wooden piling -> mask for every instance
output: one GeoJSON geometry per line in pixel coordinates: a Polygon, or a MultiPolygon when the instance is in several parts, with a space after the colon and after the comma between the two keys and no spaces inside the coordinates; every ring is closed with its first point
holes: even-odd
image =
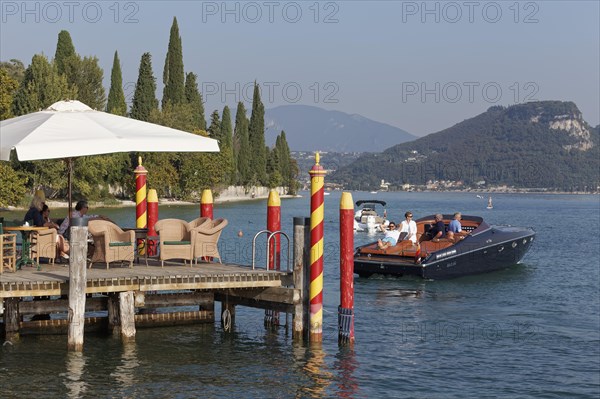
{"type": "Polygon", "coordinates": [[[3,317],[5,332],[5,340],[9,342],[14,342],[18,341],[20,337],[19,332],[20,317],[19,310],[19,306],[20,298],[6,298],[4,301],[4,313],[3,317]]]}
{"type": "Polygon", "coordinates": [[[305,218],[301,217],[294,217],[293,222],[294,228],[293,232],[294,252],[294,264],[293,271],[294,287],[300,289],[300,301],[294,306],[293,325],[293,333],[292,335],[294,340],[301,340],[304,335],[304,303],[304,299],[307,294],[304,289],[305,243],[305,226],[304,222],[305,218]]]}
{"type": "Polygon", "coordinates": [[[120,322],[119,299],[119,293],[109,293],[108,296],[107,306],[108,314],[108,332],[115,336],[120,336],[120,322]]]}
{"type": "Polygon", "coordinates": [[[84,339],[84,325],[86,278],[87,248],[87,240],[88,230],[87,226],[78,226],[72,224],[85,224],[82,218],[72,218],[70,227],[71,241],[69,273],[69,304],[68,319],[69,323],[68,332],[68,351],[82,351],[84,339]]]}
{"type": "Polygon", "coordinates": [[[128,291],[124,292],[119,292],[119,303],[120,323],[120,327],[121,337],[123,341],[129,341],[134,339],[136,334],[135,321],[135,316],[134,295],[133,291],[128,291]]]}

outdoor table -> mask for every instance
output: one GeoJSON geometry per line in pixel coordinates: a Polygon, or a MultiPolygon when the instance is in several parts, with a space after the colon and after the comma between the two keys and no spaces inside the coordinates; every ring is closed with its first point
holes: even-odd
{"type": "Polygon", "coordinates": [[[41,270],[41,265],[34,261],[31,257],[31,242],[30,237],[32,232],[47,229],[47,227],[25,226],[14,226],[12,227],[4,227],[4,231],[20,231],[22,234],[22,249],[21,256],[17,262],[17,269],[20,270],[23,265],[27,265],[29,264],[37,266],[37,270],[41,270]]]}
{"type": "Polygon", "coordinates": [[[148,228],[122,228],[123,231],[135,231],[136,247],[136,261],[140,262],[139,261],[140,255],[143,255],[145,259],[146,265],[148,265],[148,257],[153,257],[148,255],[149,243],[149,239],[157,240],[157,237],[153,236],[148,236],[148,228]]]}

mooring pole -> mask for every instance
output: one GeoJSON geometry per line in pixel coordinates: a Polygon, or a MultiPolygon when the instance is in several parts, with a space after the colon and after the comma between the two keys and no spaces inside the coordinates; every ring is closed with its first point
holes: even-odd
{"type": "Polygon", "coordinates": [[[315,164],[309,172],[311,179],[311,230],[310,273],[310,329],[309,342],[322,342],[323,299],[323,263],[324,241],[324,181],[325,171],[321,165],[319,165],[320,157],[318,151],[315,155],[315,164]]]}
{"type": "MultiPolygon", "coordinates": [[[[152,237],[156,237],[157,233],[155,229],[155,225],[158,220],[158,198],[157,193],[155,189],[149,189],[148,192],[148,200],[147,198],[148,206],[148,229],[147,236],[152,237]]],[[[153,256],[157,255],[157,241],[147,239],[147,253],[149,256],[153,256]]]]}
{"type": "MultiPolygon", "coordinates": [[[[146,184],[148,171],[142,166],[142,159],[140,155],[138,158],[138,165],[134,171],[136,186],[136,228],[147,228],[147,188],[146,184]]],[[[142,256],[145,252],[144,244],[137,242],[137,253],[142,256]]]]}
{"type": "Polygon", "coordinates": [[[338,309],[338,340],[340,344],[354,344],[354,296],[353,275],[354,263],[353,259],[354,241],[354,209],[352,195],[347,192],[343,192],[340,201],[340,305],[338,309]]]}
{"type": "MultiPolygon", "coordinates": [[[[281,229],[281,202],[278,194],[276,190],[271,190],[269,194],[267,206],[267,230],[271,232],[280,231],[281,229]]],[[[268,270],[280,270],[280,246],[281,240],[279,234],[272,237],[274,244],[269,243],[268,264],[268,270]]],[[[271,309],[265,309],[265,326],[275,326],[279,325],[279,312],[271,309]]]]}
{"type": "Polygon", "coordinates": [[[71,224],[70,231],[71,243],[69,263],[69,288],[68,333],[68,350],[81,352],[83,350],[84,334],[84,319],[86,296],[86,274],[87,252],[87,238],[88,232],[87,221],[83,218],[71,218],[71,224]]]}
{"type": "Polygon", "coordinates": [[[200,217],[207,217],[211,219],[214,219],[213,212],[213,197],[211,189],[205,189],[202,193],[201,199],[200,212],[200,217]]]}

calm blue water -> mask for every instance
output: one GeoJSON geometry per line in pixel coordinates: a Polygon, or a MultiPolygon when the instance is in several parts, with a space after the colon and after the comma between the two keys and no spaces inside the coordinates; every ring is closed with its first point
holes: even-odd
{"type": "MultiPolygon", "coordinates": [[[[403,280],[383,277],[355,280],[356,343],[353,350],[338,347],[336,330],[339,299],[338,220],[339,192],[326,197],[325,238],[324,343],[316,348],[295,344],[283,328],[274,333],[263,329],[263,311],[238,307],[235,334],[223,333],[220,324],[138,330],[135,343],[124,345],[118,340],[100,335],[86,335],[84,354],[69,354],[66,350],[66,336],[25,337],[17,344],[0,348],[0,397],[120,397],[143,398],[176,397],[286,398],[325,397],[360,398],[597,398],[600,394],[600,231],[600,198],[596,196],[494,194],[494,210],[485,210],[486,201],[465,193],[353,193],[354,200],[374,198],[386,200],[388,216],[398,221],[407,209],[417,216],[439,212],[481,215],[490,223],[534,227],[538,234],[534,246],[522,264],[495,273],[446,281],[403,280]],[[405,295],[406,291],[420,290],[419,297],[405,295]]],[[[250,263],[252,235],[266,225],[266,200],[216,206],[215,217],[226,217],[231,223],[222,237],[224,261],[250,263]],[[239,230],[245,232],[242,238],[236,237],[239,230]]],[[[282,201],[282,229],[292,235],[292,216],[309,216],[309,196],[282,201]]],[[[160,206],[160,218],[176,217],[190,220],[198,216],[198,206],[160,206]]],[[[134,209],[95,209],[124,225],[134,225],[134,209]]],[[[363,233],[355,234],[355,245],[374,239],[363,233]]]]}

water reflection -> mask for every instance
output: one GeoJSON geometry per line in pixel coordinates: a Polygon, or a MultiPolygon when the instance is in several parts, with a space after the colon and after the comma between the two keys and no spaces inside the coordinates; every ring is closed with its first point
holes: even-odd
{"type": "Polygon", "coordinates": [[[118,383],[118,386],[123,396],[128,396],[126,393],[133,387],[135,386],[135,372],[139,365],[137,347],[135,342],[123,342],[123,347],[120,364],[116,367],[115,371],[110,374],[118,383]]]}
{"type": "Polygon", "coordinates": [[[326,396],[327,390],[333,379],[332,373],[327,368],[325,361],[326,354],[323,350],[320,344],[315,344],[307,348],[295,347],[294,354],[297,358],[301,356],[306,360],[302,369],[304,374],[309,378],[304,386],[300,386],[296,396],[298,398],[321,398],[326,396]]]}
{"type": "Polygon", "coordinates": [[[350,347],[343,347],[338,351],[333,367],[336,376],[338,392],[337,396],[341,398],[347,398],[349,399],[357,397],[359,389],[358,382],[354,374],[356,369],[358,368],[358,362],[357,362],[354,349],[350,347]]]}
{"type": "Polygon", "coordinates": [[[87,384],[82,377],[83,375],[86,364],[86,359],[82,352],[68,352],[66,363],[66,373],[62,375],[64,376],[63,382],[67,390],[67,394],[69,398],[80,398],[87,392],[87,384]]]}

